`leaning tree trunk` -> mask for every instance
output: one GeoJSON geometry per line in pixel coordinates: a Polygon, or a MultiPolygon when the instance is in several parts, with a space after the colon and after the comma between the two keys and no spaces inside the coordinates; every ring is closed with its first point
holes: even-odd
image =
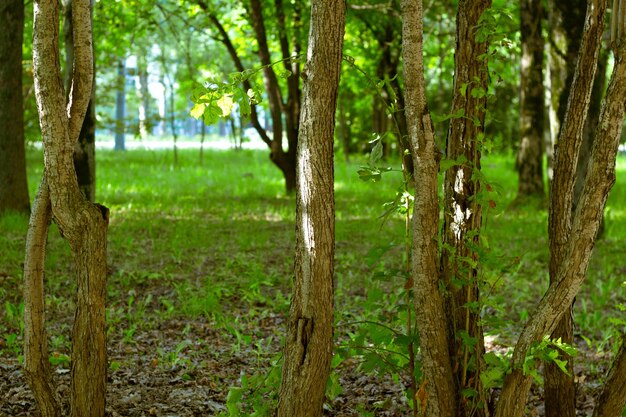
{"type": "MultiPolygon", "coordinates": [[[[555,282],[559,268],[564,256],[564,249],[570,233],[573,206],[576,201],[572,192],[576,181],[577,165],[582,141],[575,141],[567,138],[583,134],[588,112],[604,27],[599,28],[595,39],[580,40],[583,34],[584,16],[584,1],[579,0],[567,5],[560,3],[556,7],[560,8],[564,31],[568,35],[566,55],[568,59],[567,64],[567,78],[564,89],[560,94],[558,114],[561,126],[554,153],[554,174],[551,186],[549,223],[550,259],[549,271],[551,284],[555,282]],[[589,53],[590,62],[583,67],[576,67],[576,58],[582,42],[591,42],[593,46],[589,53]],[[584,101],[580,101],[580,109],[572,108],[572,102],[579,103],[576,94],[584,96],[584,101]],[[568,117],[577,121],[567,122],[568,117]]],[[[567,362],[568,375],[563,372],[554,364],[547,364],[545,368],[545,393],[546,417],[575,417],[576,412],[573,362],[571,358],[563,357],[567,362]]],[[[563,316],[551,337],[570,344],[573,342],[573,324],[572,305],[569,313],[563,316]]],[[[587,164],[589,153],[587,159],[581,162],[587,164]]]]}
{"type": "Polygon", "coordinates": [[[517,156],[516,165],[519,177],[518,198],[522,198],[534,196],[544,197],[543,164],[544,102],[545,97],[543,83],[543,65],[544,43],[541,31],[541,21],[543,13],[542,0],[523,0],[520,7],[521,37],[522,45],[520,123],[521,140],[517,156]]]}
{"type": "Polygon", "coordinates": [[[442,236],[444,249],[441,255],[441,274],[448,292],[445,302],[448,321],[450,352],[457,393],[457,416],[483,416],[488,402],[484,396],[480,376],[484,346],[480,315],[478,275],[476,267],[478,256],[472,247],[478,247],[482,208],[477,198],[480,185],[473,174],[480,170],[480,152],[479,143],[483,134],[487,102],[488,76],[487,57],[488,41],[478,39],[476,28],[484,11],[491,7],[491,0],[459,1],[457,16],[457,40],[455,52],[455,69],[453,106],[451,113],[456,114],[463,112],[464,116],[451,120],[448,132],[446,158],[453,160],[465,159],[464,163],[453,166],[446,171],[444,182],[444,222],[442,236]],[[463,397],[463,393],[472,391],[476,395],[463,397]]]}
{"type": "Polygon", "coordinates": [[[22,53],[24,14],[24,0],[6,0],[0,6],[0,22],[2,29],[0,36],[0,110],[0,165],[0,213],[9,210],[28,213],[30,209],[27,181],[24,139],[24,111],[22,91],[22,53]]]}
{"type": "Polygon", "coordinates": [[[43,329],[42,292],[42,272],[45,247],[40,243],[45,242],[46,222],[49,218],[48,207],[64,238],[69,244],[74,262],[77,282],[77,304],[72,336],[72,349],[70,407],[70,417],[103,417],[105,408],[107,359],[106,354],[105,310],[106,276],[106,237],[109,211],[104,207],[90,203],[80,191],[73,162],[74,144],[78,138],[92,92],[93,64],[90,0],[74,0],[72,15],[75,47],[71,94],[67,109],[59,65],[59,13],[58,2],[51,0],[36,0],[35,7],[33,37],[33,66],[36,95],[44,148],[44,175],[29,228],[29,245],[26,249],[28,255],[25,264],[25,287],[37,292],[26,296],[25,315],[25,364],[26,372],[40,408],[51,406],[51,415],[57,415],[58,403],[49,392],[51,379],[48,367],[42,364],[48,346],[43,329]],[[34,386],[40,381],[44,381],[43,388],[34,386]]]}
{"type": "MultiPolygon", "coordinates": [[[[567,220],[557,223],[566,230],[568,236],[562,247],[562,256],[554,280],[520,335],[512,357],[512,371],[505,380],[496,411],[495,417],[518,417],[522,415],[531,383],[530,378],[522,373],[522,366],[532,343],[553,332],[560,318],[569,313],[570,306],[584,279],[608,194],[615,181],[615,163],[625,111],[623,98],[626,94],[626,42],[621,41],[624,37],[622,32],[611,79],[603,105],[581,198],[571,221],[567,220]]],[[[560,135],[554,184],[567,185],[563,191],[569,195],[560,210],[566,216],[570,214],[574,172],[574,168],[564,163],[565,159],[576,160],[581,134],[593,81],[593,75],[603,31],[606,0],[591,0],[588,7],[584,35],[565,119],[560,135]],[[557,180],[557,176],[562,176],[562,180],[557,180]]],[[[623,28],[623,18],[619,24],[623,28]]]]}
{"type": "Polygon", "coordinates": [[[596,407],[594,411],[593,417],[608,417],[621,416],[626,406],[626,378],[626,334],[622,334],[620,349],[608,373],[605,384],[596,401],[596,407]]]}
{"type": "Polygon", "coordinates": [[[311,8],[311,26],[309,36],[309,49],[306,67],[308,76],[304,84],[303,99],[298,146],[295,281],[288,322],[284,353],[284,361],[278,408],[278,417],[321,417],[325,389],[330,370],[330,364],[333,348],[333,297],[334,227],[334,195],[333,140],[337,94],[341,68],[345,13],[345,3],[332,0],[313,0],[311,8]]]}
{"type": "Polygon", "coordinates": [[[416,324],[420,337],[421,364],[423,375],[422,386],[427,394],[421,396],[419,404],[422,415],[429,417],[454,417],[456,413],[456,393],[448,347],[448,337],[443,298],[440,290],[437,257],[438,250],[437,243],[439,212],[437,185],[437,176],[439,168],[439,152],[436,147],[431,118],[427,108],[425,89],[423,53],[423,12],[421,0],[403,0],[401,4],[402,18],[402,52],[404,67],[407,127],[414,169],[411,173],[415,180],[414,211],[412,221],[412,266],[413,288],[416,311],[416,324]]]}

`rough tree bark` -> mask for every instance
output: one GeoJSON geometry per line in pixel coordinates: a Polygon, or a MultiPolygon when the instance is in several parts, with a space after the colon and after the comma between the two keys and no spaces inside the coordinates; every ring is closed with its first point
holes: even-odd
{"type": "Polygon", "coordinates": [[[587,107],[593,83],[593,75],[603,31],[606,0],[591,0],[588,6],[583,39],[564,123],[562,127],[556,156],[555,183],[564,188],[562,192],[568,194],[560,211],[569,218],[560,221],[558,225],[566,230],[568,237],[560,249],[562,256],[553,282],[522,332],[515,348],[512,360],[513,371],[506,378],[495,413],[496,417],[517,417],[523,414],[531,379],[522,373],[521,366],[532,343],[553,332],[560,318],[566,314],[584,279],[608,194],[615,180],[615,163],[624,114],[624,96],[626,92],[626,63],[624,59],[625,43],[621,41],[616,57],[614,69],[603,105],[581,198],[571,221],[569,219],[574,178],[574,167],[567,164],[564,160],[576,160],[587,107]],[[557,181],[556,175],[562,176],[562,180],[557,181]]]}
{"type": "Polygon", "coordinates": [[[59,2],[52,0],[37,0],[34,5],[33,60],[35,88],[44,148],[44,175],[31,217],[25,267],[25,289],[35,291],[25,295],[25,371],[41,410],[52,416],[60,415],[60,407],[51,391],[49,367],[44,363],[47,359],[47,342],[43,328],[43,265],[45,236],[50,213],[70,247],[75,266],[77,285],[77,304],[72,337],[71,387],[70,392],[70,417],[103,417],[105,408],[107,362],[106,357],[105,308],[106,278],[106,237],[108,221],[108,211],[105,207],[90,203],[80,191],[73,162],[73,151],[86,113],[92,90],[93,70],[91,19],[90,0],[74,0],[72,15],[75,51],[71,92],[67,106],[60,72],[59,33],[59,2]]]}
{"type": "Polygon", "coordinates": [[[311,7],[311,24],[303,96],[298,143],[295,277],[293,294],[290,308],[284,352],[284,361],[277,414],[281,417],[321,417],[325,388],[329,374],[333,347],[333,328],[334,196],[333,140],[337,94],[341,69],[345,14],[345,3],[332,0],[313,0],[311,7]]]}
{"type": "Polygon", "coordinates": [[[0,24],[2,28],[0,36],[0,109],[0,174],[0,213],[7,210],[28,213],[30,209],[30,202],[27,183],[24,137],[24,130],[22,84],[22,55],[24,12],[24,0],[6,0],[0,6],[0,24]]]}
{"type": "MultiPolygon", "coordinates": [[[[595,38],[582,39],[585,12],[583,1],[577,1],[567,6],[559,2],[559,6],[567,37],[567,78],[564,89],[560,94],[558,114],[561,126],[554,153],[554,175],[551,186],[549,223],[550,257],[549,271],[551,283],[555,282],[559,268],[564,256],[564,251],[571,227],[572,209],[575,202],[573,192],[577,170],[577,164],[571,161],[578,161],[582,141],[568,139],[584,133],[585,122],[587,118],[604,26],[599,27],[595,38]],[[585,42],[591,42],[588,59],[594,59],[584,67],[576,66],[578,51],[582,48],[589,48],[585,42]],[[566,117],[577,119],[568,123],[566,117]],[[575,94],[582,95],[585,99],[577,98],[575,94]]],[[[568,361],[567,368],[570,375],[564,374],[555,364],[548,364],[545,368],[545,400],[547,417],[575,417],[576,413],[573,362],[571,358],[563,357],[568,361]]],[[[573,326],[572,305],[568,314],[563,315],[551,337],[570,344],[573,340],[573,326]]]]}
{"type": "MultiPolygon", "coordinates": [[[[88,107],[74,151],[74,165],[80,189],[89,201],[95,202],[95,186],[96,182],[95,171],[95,131],[96,125],[95,102],[95,63],[94,65],[94,76],[92,82],[92,91],[88,107]]],[[[65,69],[64,80],[66,97],[69,97],[72,79],[72,73],[74,57],[74,46],[72,16],[72,0],[63,0],[64,16],[64,21],[63,25],[64,29],[65,63],[65,69]]]]}
{"type": "Polygon", "coordinates": [[[413,287],[416,310],[416,324],[420,337],[420,345],[422,369],[424,376],[422,386],[428,395],[423,397],[419,405],[424,416],[433,417],[454,417],[456,413],[456,393],[448,347],[448,339],[446,315],[443,298],[439,288],[437,257],[438,250],[437,243],[439,212],[437,189],[437,179],[440,155],[436,147],[431,118],[426,104],[423,55],[423,12],[421,0],[403,0],[401,4],[404,72],[406,105],[405,110],[414,169],[415,188],[414,211],[412,222],[412,265],[413,287]]]}
{"type": "Polygon", "coordinates": [[[621,346],[619,351],[607,376],[606,381],[602,390],[597,398],[595,407],[593,417],[608,417],[621,416],[626,406],[626,384],[623,382],[626,381],[626,334],[623,334],[621,340],[621,346]]]}
{"type": "Polygon", "coordinates": [[[441,277],[446,286],[447,294],[445,300],[449,334],[450,352],[457,392],[457,416],[484,416],[488,401],[484,398],[480,375],[484,350],[483,335],[480,323],[479,293],[476,264],[478,257],[472,246],[478,246],[482,214],[482,209],[477,198],[480,185],[474,178],[474,172],[480,170],[480,141],[483,134],[487,102],[488,76],[487,57],[488,43],[477,39],[476,29],[483,12],[491,7],[491,0],[468,1],[462,0],[458,4],[457,19],[457,35],[455,53],[454,95],[451,113],[456,114],[463,110],[464,117],[451,119],[447,139],[446,158],[454,160],[464,157],[465,163],[453,166],[446,171],[444,182],[444,222],[442,236],[444,249],[441,254],[441,277]],[[467,390],[477,393],[473,398],[463,397],[461,393],[467,390]]]}
{"type": "Polygon", "coordinates": [[[543,177],[543,158],[544,108],[543,65],[544,43],[541,31],[541,21],[543,14],[542,0],[522,0],[520,10],[522,52],[521,71],[520,126],[521,140],[517,156],[516,164],[519,180],[517,199],[534,196],[541,197],[545,196],[543,177]]]}

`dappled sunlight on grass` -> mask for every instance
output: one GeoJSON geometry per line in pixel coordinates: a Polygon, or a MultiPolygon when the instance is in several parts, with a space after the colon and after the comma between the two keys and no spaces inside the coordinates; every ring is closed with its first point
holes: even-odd
{"type": "MultiPolygon", "coordinates": [[[[280,350],[294,271],[295,229],[295,196],[286,195],[281,172],[268,161],[267,151],[205,151],[202,166],[197,150],[181,150],[179,164],[174,167],[172,150],[145,151],[98,151],[97,200],[110,208],[108,306],[108,336],[112,357],[131,373],[138,357],[124,353],[159,345],[151,360],[155,367],[178,367],[191,374],[206,365],[206,357],[218,362],[233,359],[228,371],[252,360],[261,372],[270,366],[270,361],[280,350]]],[[[338,351],[359,320],[381,323],[401,335],[406,329],[407,283],[404,217],[393,209],[385,220],[382,216],[403,186],[399,172],[386,173],[377,183],[360,181],[357,171],[361,164],[335,161],[336,244],[335,269],[336,342],[338,351]]],[[[487,156],[483,161],[483,172],[495,207],[484,206],[479,272],[482,300],[481,310],[489,348],[504,356],[548,286],[548,212],[545,200],[514,202],[518,185],[512,156],[487,156]]],[[[616,184],[607,204],[605,236],[597,242],[586,281],[576,301],[576,344],[585,348],[585,360],[594,361],[595,372],[604,371],[622,312],[618,305],[626,303],[624,254],[626,250],[626,157],[619,157],[616,184]]],[[[69,343],[75,291],[69,248],[52,224],[46,263],[47,312],[59,355],[69,355],[69,343]]],[[[29,221],[26,216],[8,215],[0,218],[0,296],[14,312],[20,309],[24,240],[29,221]]],[[[39,150],[28,152],[31,197],[40,179],[42,159],[39,150]]],[[[231,374],[215,377],[217,386],[239,385],[231,374]]],[[[366,325],[365,330],[382,339],[388,336],[366,325]]]]}

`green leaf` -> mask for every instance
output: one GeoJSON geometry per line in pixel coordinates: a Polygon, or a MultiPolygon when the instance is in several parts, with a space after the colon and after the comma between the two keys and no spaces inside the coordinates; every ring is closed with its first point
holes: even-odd
{"type": "Polygon", "coordinates": [[[280,78],[286,79],[290,77],[292,74],[292,72],[286,69],[282,69],[277,72],[277,76],[280,78]]]}
{"type": "Polygon", "coordinates": [[[190,111],[190,115],[196,119],[200,119],[203,115],[205,110],[206,105],[202,103],[196,103],[192,108],[190,111]]]}
{"type": "Polygon", "coordinates": [[[211,103],[210,105],[205,108],[204,116],[203,119],[205,124],[210,125],[214,124],[214,123],[218,122],[219,119],[222,113],[221,109],[214,103],[211,103]]]}
{"type": "Polygon", "coordinates": [[[370,166],[375,166],[377,162],[381,159],[383,155],[383,151],[382,140],[378,139],[379,140],[376,140],[371,152],[369,162],[370,162],[370,166]]]}
{"type": "Polygon", "coordinates": [[[240,415],[238,404],[240,403],[244,391],[242,388],[232,387],[229,391],[227,395],[226,403],[229,413],[231,417],[236,417],[240,415]]]}
{"type": "Polygon", "coordinates": [[[224,117],[228,117],[231,113],[234,106],[234,102],[231,94],[226,94],[221,97],[221,98],[217,100],[217,106],[221,109],[222,113],[221,116],[224,117]]]}

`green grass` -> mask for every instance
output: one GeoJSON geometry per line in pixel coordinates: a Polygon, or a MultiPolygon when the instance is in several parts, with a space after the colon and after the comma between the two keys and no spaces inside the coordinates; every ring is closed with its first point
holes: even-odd
{"type": "MultiPolygon", "coordinates": [[[[178,166],[174,166],[172,150],[145,151],[98,151],[97,200],[111,209],[109,234],[108,329],[113,371],[138,365],[119,346],[138,349],[147,337],[163,340],[152,360],[164,367],[185,367],[189,379],[215,352],[214,340],[226,345],[229,354],[249,356],[251,368],[263,373],[275,360],[280,347],[293,272],[295,197],[285,195],[281,173],[270,163],[267,151],[205,151],[202,165],[197,150],[180,150],[178,166]]],[[[338,160],[335,167],[337,220],[336,267],[337,343],[344,343],[349,332],[360,331],[351,323],[361,320],[386,322],[395,328],[402,328],[405,276],[388,272],[403,269],[404,220],[396,214],[383,224],[380,218],[384,203],[393,199],[401,181],[399,173],[388,173],[380,183],[364,183],[357,178],[358,163],[348,164],[338,160]],[[389,247],[390,242],[396,244],[376,262],[369,262],[377,248],[389,247]]],[[[547,205],[533,202],[513,207],[517,186],[512,157],[490,156],[483,160],[483,171],[497,192],[495,209],[485,210],[484,234],[491,246],[481,268],[485,298],[484,317],[487,330],[503,343],[511,343],[548,285],[547,205]]],[[[609,350],[621,313],[618,306],[626,302],[623,255],[626,251],[626,158],[619,157],[616,184],[607,205],[605,235],[596,245],[587,280],[576,301],[577,332],[593,350],[609,350]]],[[[0,309],[0,357],[19,356],[21,342],[20,313],[24,240],[28,224],[27,217],[10,214],[0,217],[0,296],[4,304],[0,309]]],[[[69,250],[53,226],[50,234],[46,267],[48,316],[53,352],[59,364],[67,363],[74,290],[69,250]]],[[[29,150],[29,181],[33,197],[41,174],[41,151],[29,150]]],[[[237,385],[238,375],[214,376],[222,386],[237,385]]],[[[369,325],[367,335],[385,343],[389,336],[369,325]]],[[[378,365],[371,356],[373,370],[378,365]]]]}

